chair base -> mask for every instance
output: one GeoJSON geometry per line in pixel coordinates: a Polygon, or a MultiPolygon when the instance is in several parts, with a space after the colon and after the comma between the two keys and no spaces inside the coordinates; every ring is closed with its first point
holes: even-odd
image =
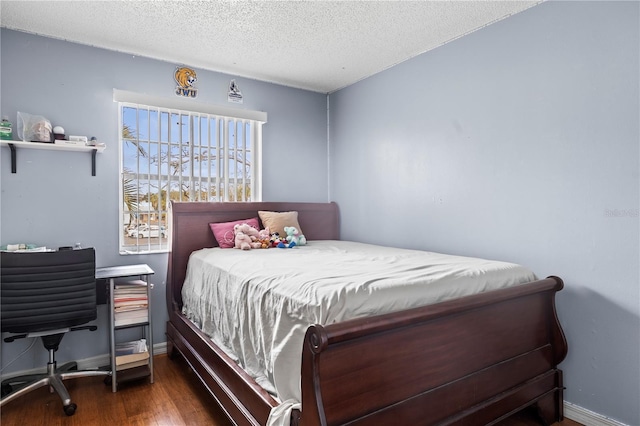
{"type": "Polygon", "coordinates": [[[49,386],[52,392],[55,390],[61,398],[64,412],[69,416],[75,414],[76,404],[72,403],[69,393],[63,383],[65,379],[95,376],[110,376],[112,371],[104,370],[77,370],[77,362],[70,362],[65,364],[58,368],[56,368],[55,362],[47,364],[47,373],[26,375],[14,377],[2,381],[2,398],[0,401],[0,407],[19,397],[43,386],[49,386]]]}

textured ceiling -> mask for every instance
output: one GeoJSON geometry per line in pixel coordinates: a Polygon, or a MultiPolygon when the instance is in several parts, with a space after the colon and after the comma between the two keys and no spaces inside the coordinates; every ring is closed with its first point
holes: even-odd
{"type": "Polygon", "coordinates": [[[324,93],[330,93],[478,29],[535,5],[541,1],[27,1],[0,0],[0,23],[3,27],[170,62],[195,68],[211,70],[324,93]]]}

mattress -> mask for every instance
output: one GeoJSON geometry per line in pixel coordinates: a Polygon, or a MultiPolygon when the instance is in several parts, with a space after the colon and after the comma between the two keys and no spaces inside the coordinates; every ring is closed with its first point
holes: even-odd
{"type": "Polygon", "coordinates": [[[183,313],[209,336],[265,389],[280,401],[295,404],[301,400],[300,379],[303,337],[309,325],[318,324],[325,325],[360,317],[394,312],[533,281],[537,278],[530,270],[512,263],[343,241],[311,241],[306,245],[293,248],[244,250],[214,248],[202,249],[191,254],[182,291],[183,313]]]}

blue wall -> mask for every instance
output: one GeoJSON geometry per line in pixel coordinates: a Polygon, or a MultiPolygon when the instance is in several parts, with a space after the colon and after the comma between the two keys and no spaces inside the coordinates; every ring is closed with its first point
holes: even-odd
{"type": "Polygon", "coordinates": [[[558,296],[559,315],[569,342],[569,354],[562,366],[565,372],[567,401],[631,425],[640,425],[638,406],[640,400],[639,185],[639,22],[639,2],[547,2],[459,39],[330,95],[330,198],[341,206],[342,238],[514,261],[526,265],[540,276],[557,275],[565,280],[566,287],[558,296]]]}
{"type": "MultiPolygon", "coordinates": [[[[97,176],[92,178],[89,153],[17,150],[17,174],[11,174],[9,148],[0,149],[1,204],[0,217],[0,244],[23,242],[56,247],[80,242],[85,246],[95,246],[98,266],[140,263],[147,263],[156,271],[152,298],[155,343],[167,341],[164,334],[167,317],[165,301],[166,254],[123,256],[118,255],[118,169],[118,105],[113,100],[113,88],[175,99],[173,73],[177,64],[158,61],[13,31],[1,29],[1,97],[0,114],[9,116],[15,125],[17,111],[46,116],[54,125],[63,125],[67,134],[95,136],[107,146],[103,154],[97,154],[97,176]]],[[[199,95],[194,101],[268,112],[268,123],[263,126],[263,200],[268,201],[328,201],[326,95],[197,69],[199,95]],[[234,77],[245,97],[242,105],[227,103],[228,84],[234,77]]],[[[108,353],[107,312],[104,306],[99,309],[99,331],[72,333],[64,338],[57,360],[80,359],[108,353]]],[[[46,365],[46,351],[37,347],[2,373],[46,365]]],[[[12,360],[28,343],[23,341],[2,345],[2,366],[12,360]]]]}
{"type": "MultiPolygon", "coordinates": [[[[545,2],[330,95],[329,173],[327,177],[326,96],[251,80],[236,78],[245,97],[243,108],[267,111],[270,120],[264,129],[264,200],[335,201],[341,206],[343,238],[518,262],[532,268],[540,277],[553,274],[563,277],[567,286],[558,296],[559,315],[569,341],[569,354],[564,364],[567,401],[633,426],[640,424],[638,405],[640,398],[639,155],[639,2],[545,2]],[[292,157],[297,166],[288,172],[292,157]]],[[[98,156],[98,176],[91,177],[87,155],[39,151],[18,152],[18,175],[9,173],[9,149],[1,148],[0,243],[23,241],[56,246],[78,242],[97,247],[99,266],[145,262],[157,270],[154,297],[155,339],[164,342],[166,255],[118,256],[117,201],[118,188],[117,105],[112,102],[112,88],[173,97],[172,64],[10,31],[1,30],[1,112],[14,118],[17,111],[41,114],[64,126],[68,133],[94,135],[108,144],[105,153],[98,156]]],[[[65,336],[59,360],[92,356],[108,352],[106,334],[65,336]]],[[[198,70],[199,101],[226,105],[226,90],[231,76],[198,70]]],[[[31,350],[31,357],[12,365],[9,372],[46,363],[43,350],[31,350]]],[[[2,346],[3,366],[22,349],[20,342],[2,346]]]]}

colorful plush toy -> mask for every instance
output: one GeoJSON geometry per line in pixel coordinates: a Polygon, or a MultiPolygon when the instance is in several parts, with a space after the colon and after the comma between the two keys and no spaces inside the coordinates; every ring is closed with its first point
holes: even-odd
{"type": "Polygon", "coordinates": [[[278,232],[273,232],[275,233],[272,233],[270,238],[271,246],[274,247],[278,247],[281,243],[286,244],[287,242],[285,238],[280,236],[278,232]]]}
{"type": "Polygon", "coordinates": [[[286,238],[287,243],[291,244],[293,243],[296,245],[304,245],[306,244],[306,240],[305,236],[298,231],[297,228],[293,227],[284,227],[284,231],[285,231],[287,235],[286,238]]]}
{"type": "Polygon", "coordinates": [[[287,243],[281,242],[276,246],[279,248],[292,248],[296,246],[296,244],[295,242],[287,243]]]}

